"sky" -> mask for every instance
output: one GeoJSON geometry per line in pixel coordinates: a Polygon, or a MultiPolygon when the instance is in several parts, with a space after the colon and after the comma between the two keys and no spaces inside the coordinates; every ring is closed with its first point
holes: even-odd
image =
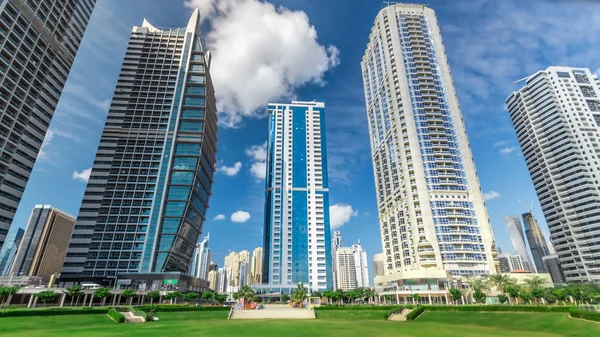
{"type": "MultiPolygon", "coordinates": [[[[383,2],[370,0],[275,0],[268,2],[252,0],[98,0],[94,12],[11,229],[25,226],[34,204],[49,204],[77,216],[132,27],[147,18],[156,27],[185,27],[194,6],[200,8],[203,16],[202,32],[213,55],[211,73],[217,92],[220,124],[218,135],[218,165],[204,233],[210,233],[213,259],[221,265],[228,251],[252,250],[262,245],[264,194],[264,145],[267,137],[266,106],[268,102],[288,102],[293,99],[326,102],[328,162],[333,226],[340,230],[346,246],[360,241],[371,256],[381,251],[381,246],[360,64],[374,19],[383,2]]],[[[531,207],[547,234],[544,218],[504,103],[505,97],[520,86],[512,82],[552,65],[562,65],[600,70],[600,2],[585,0],[427,0],[437,14],[482,188],[498,246],[509,253],[513,251],[503,219],[507,214],[519,214],[531,207]]]]}

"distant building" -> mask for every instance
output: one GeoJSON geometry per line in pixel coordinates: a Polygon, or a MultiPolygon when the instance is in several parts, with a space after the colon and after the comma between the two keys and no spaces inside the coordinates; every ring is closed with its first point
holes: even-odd
{"type": "Polygon", "coordinates": [[[239,283],[240,260],[240,253],[231,251],[230,254],[225,257],[225,261],[224,266],[230,269],[231,273],[231,277],[229,280],[229,285],[233,287],[238,287],[239,283]]]}
{"type": "Polygon", "coordinates": [[[336,263],[335,268],[335,273],[337,277],[336,283],[339,289],[346,291],[369,286],[368,262],[366,252],[359,243],[349,247],[341,247],[337,249],[335,259],[336,263]]]}
{"type": "Polygon", "coordinates": [[[333,290],[338,289],[337,280],[336,267],[336,252],[339,248],[343,247],[343,241],[342,236],[340,231],[334,231],[333,234],[332,242],[331,247],[332,261],[333,269],[332,273],[333,277],[333,290]]]}
{"type": "Polygon", "coordinates": [[[558,255],[554,254],[550,255],[542,257],[547,273],[551,274],[552,280],[555,284],[562,284],[566,283],[566,278],[565,280],[564,274],[559,261],[558,255]]]}
{"type": "Polygon", "coordinates": [[[214,291],[217,291],[218,283],[218,277],[219,275],[217,271],[213,270],[212,270],[208,272],[208,276],[209,288],[214,291]]]}
{"type": "Polygon", "coordinates": [[[227,267],[223,267],[218,269],[218,283],[216,291],[220,293],[226,293],[231,291],[231,283],[230,285],[231,277],[231,269],[227,267]]]}
{"type": "Polygon", "coordinates": [[[210,263],[208,269],[209,272],[213,270],[217,271],[218,269],[218,264],[214,261],[210,263]]]}
{"type": "Polygon", "coordinates": [[[36,205],[32,212],[25,230],[24,235],[16,254],[13,265],[8,274],[43,277],[47,281],[52,275],[61,271],[75,224],[75,218],[57,209],[47,205],[36,205]]]}
{"type": "Polygon", "coordinates": [[[252,274],[252,284],[260,284],[262,283],[263,261],[263,248],[261,247],[257,247],[259,248],[254,249],[252,257],[252,266],[251,270],[252,274]]]}
{"type": "Polygon", "coordinates": [[[528,262],[523,259],[520,254],[512,254],[502,253],[498,255],[498,259],[500,263],[500,271],[504,273],[512,272],[517,271],[523,271],[532,272],[531,267],[528,262]]]}
{"type": "Polygon", "coordinates": [[[191,272],[190,274],[195,277],[205,280],[207,280],[208,276],[209,269],[209,265],[211,258],[211,252],[209,246],[209,238],[210,234],[207,234],[207,236],[199,242],[196,246],[194,253],[191,272]]]}
{"type": "Polygon", "coordinates": [[[538,223],[531,212],[531,211],[522,214],[524,225],[525,231],[535,266],[538,273],[547,273],[543,261],[543,257],[551,254],[550,253],[544,235],[538,223]]]}
{"type": "Polygon", "coordinates": [[[239,287],[245,286],[251,284],[251,277],[249,277],[250,273],[250,265],[245,261],[241,261],[240,264],[239,283],[239,287]]]}
{"type": "Polygon", "coordinates": [[[505,216],[505,223],[512,243],[516,254],[520,255],[523,260],[531,267],[527,270],[536,271],[535,267],[530,258],[527,247],[525,243],[525,238],[523,232],[523,227],[521,224],[521,219],[517,216],[505,216]]]}
{"type": "Polygon", "coordinates": [[[383,253],[378,253],[380,254],[374,254],[373,257],[373,272],[375,277],[385,275],[385,257],[383,253]]]}
{"type": "Polygon", "coordinates": [[[5,244],[0,251],[0,276],[9,276],[8,274],[13,264],[15,256],[19,246],[24,234],[24,228],[17,228],[10,231],[6,238],[5,244]]]}

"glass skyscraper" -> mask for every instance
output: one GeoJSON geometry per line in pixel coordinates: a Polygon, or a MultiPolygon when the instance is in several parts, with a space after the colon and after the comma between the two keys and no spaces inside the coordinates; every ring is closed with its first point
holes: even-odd
{"type": "Polygon", "coordinates": [[[74,0],[70,1],[50,0],[0,0],[0,249],[3,244],[39,152],[85,31],[96,1],[92,0],[74,0]]]}
{"type": "Polygon", "coordinates": [[[529,245],[535,266],[538,273],[545,273],[547,272],[542,258],[550,254],[545,238],[545,237],[538,223],[533,216],[532,212],[527,212],[522,215],[523,219],[525,232],[529,245]]]}
{"type": "Polygon", "coordinates": [[[525,238],[523,233],[523,229],[520,218],[517,216],[506,216],[504,220],[512,243],[516,254],[520,256],[523,261],[528,264],[527,268],[522,268],[525,270],[535,271],[535,266],[532,262],[529,255],[525,242],[525,238]]]}
{"type": "Polygon", "coordinates": [[[290,292],[298,283],[302,283],[313,291],[333,288],[332,270],[331,239],[329,212],[329,193],[325,131],[325,104],[317,102],[292,102],[292,104],[269,104],[269,132],[267,148],[266,202],[263,259],[263,286],[273,291],[290,292]]]}
{"type": "Polygon", "coordinates": [[[415,280],[432,279],[446,279],[452,275],[476,275],[497,273],[494,238],[462,117],[436,16],[433,10],[423,5],[405,4],[391,4],[380,11],[375,20],[361,65],[363,77],[383,250],[385,261],[386,275],[378,277],[379,283],[393,282],[414,284],[415,280]]]}
{"type": "MultiPolygon", "coordinates": [[[[589,69],[553,66],[535,73],[524,79],[525,85],[519,90],[510,94],[506,100],[506,105],[509,112],[549,229],[551,241],[556,251],[567,282],[600,282],[600,192],[600,184],[597,178],[600,173],[598,162],[600,150],[599,136],[600,126],[600,87],[598,79],[589,69]]],[[[544,240],[542,248],[535,251],[531,241],[543,243],[540,239],[527,234],[536,267],[543,266],[543,257],[547,255],[544,240]]],[[[524,214],[526,230],[528,224],[524,214]]],[[[530,226],[537,223],[532,219],[530,226]]]]}
{"type": "MultiPolygon", "coordinates": [[[[209,200],[215,167],[217,135],[217,116],[214,90],[209,72],[211,58],[205,47],[199,30],[200,14],[195,10],[186,28],[158,29],[145,20],[142,26],[133,29],[108,116],[98,149],[61,277],[65,278],[118,277],[122,275],[167,273],[188,274],[195,245],[202,231],[209,200]]],[[[161,280],[153,280],[152,287],[156,287],[161,280]]]]}

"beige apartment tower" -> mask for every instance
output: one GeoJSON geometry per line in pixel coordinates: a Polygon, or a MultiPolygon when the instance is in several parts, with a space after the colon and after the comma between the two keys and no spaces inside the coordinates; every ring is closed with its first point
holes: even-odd
{"type": "Polygon", "coordinates": [[[15,259],[9,275],[22,275],[43,277],[41,279],[48,280],[53,274],[61,272],[70,240],[75,224],[75,218],[59,210],[47,205],[36,205],[32,212],[22,240],[15,257],[15,259]]]}
{"type": "Polygon", "coordinates": [[[386,275],[376,277],[376,284],[394,283],[418,286],[427,280],[436,279],[442,282],[453,276],[472,276],[496,273],[494,238],[451,74],[436,16],[433,10],[423,5],[407,4],[390,4],[378,13],[361,63],[380,224],[382,248],[385,259],[386,275]]]}
{"type": "Polygon", "coordinates": [[[263,248],[261,247],[257,247],[259,248],[254,249],[252,257],[252,284],[261,284],[262,282],[263,257],[263,248]]]}

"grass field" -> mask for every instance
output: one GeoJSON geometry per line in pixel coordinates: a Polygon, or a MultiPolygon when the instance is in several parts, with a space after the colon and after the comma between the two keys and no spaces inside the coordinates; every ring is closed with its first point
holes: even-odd
{"type": "Polygon", "coordinates": [[[116,324],[103,315],[26,317],[0,318],[0,337],[58,336],[62,337],[77,336],[91,337],[126,336],[160,337],[171,336],[217,336],[221,337],[238,336],[266,337],[327,336],[337,337],[370,336],[432,336],[436,337],[453,336],[529,336],[534,337],[567,336],[600,337],[600,324],[576,320],[563,313],[488,313],[466,312],[426,312],[417,320],[411,323],[386,321],[381,317],[385,311],[374,311],[318,311],[318,319],[309,321],[279,320],[257,321],[235,320],[226,320],[227,312],[206,312],[158,313],[159,322],[140,324],[116,324]]]}

